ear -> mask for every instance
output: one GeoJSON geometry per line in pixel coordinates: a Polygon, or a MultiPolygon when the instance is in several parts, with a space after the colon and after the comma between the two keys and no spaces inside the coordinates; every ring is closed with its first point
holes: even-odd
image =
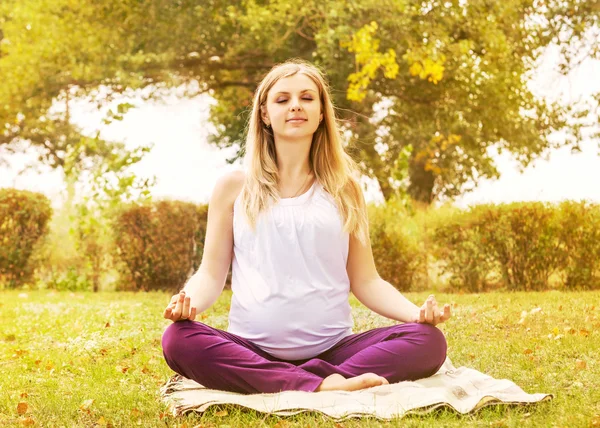
{"type": "Polygon", "coordinates": [[[323,113],[320,114],[319,123],[321,123],[324,117],[323,113]]]}
{"type": "Polygon", "coordinates": [[[260,106],[261,117],[266,126],[270,124],[270,122],[267,111],[265,106],[260,106]]]}

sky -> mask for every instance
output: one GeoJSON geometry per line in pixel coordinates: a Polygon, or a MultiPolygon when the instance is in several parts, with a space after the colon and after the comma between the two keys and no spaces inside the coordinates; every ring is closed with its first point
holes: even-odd
{"type": "MultiPolygon", "coordinates": [[[[155,144],[152,150],[133,170],[141,177],[156,177],[156,184],[152,191],[154,198],[169,198],[207,204],[218,177],[239,166],[227,164],[225,160],[233,152],[221,150],[207,143],[207,137],[212,128],[207,120],[212,99],[206,95],[192,99],[181,99],[174,93],[160,103],[147,103],[131,100],[138,107],[129,111],[123,121],[104,126],[102,122],[106,109],[99,111],[94,105],[78,102],[71,104],[72,119],[92,136],[99,130],[104,139],[123,141],[130,148],[150,143],[155,144]]],[[[491,151],[501,176],[498,180],[481,180],[475,190],[456,199],[453,204],[462,207],[483,203],[497,203],[517,201],[547,201],[556,202],[566,199],[578,200],[584,199],[600,203],[600,154],[597,141],[586,140],[581,144],[582,152],[572,154],[569,149],[553,150],[521,171],[519,165],[509,153],[497,154],[491,151]]],[[[557,71],[557,51],[549,49],[545,54],[529,86],[534,93],[549,100],[568,100],[584,99],[600,89],[600,61],[587,60],[568,76],[560,76],[557,71]]],[[[41,192],[50,197],[55,207],[60,206],[64,185],[61,174],[35,162],[32,153],[19,153],[7,156],[0,147],[0,157],[8,159],[8,165],[0,165],[0,187],[12,187],[41,192]],[[34,169],[25,169],[28,164],[37,165],[34,169]]],[[[367,200],[377,203],[383,200],[375,182],[370,182],[365,195],[367,200]]],[[[561,141],[561,135],[553,135],[554,140],[561,141]]]]}

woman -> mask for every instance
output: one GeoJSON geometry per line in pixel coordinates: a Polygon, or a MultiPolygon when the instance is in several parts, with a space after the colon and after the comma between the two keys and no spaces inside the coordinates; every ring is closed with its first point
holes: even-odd
{"type": "Polygon", "coordinates": [[[444,336],[435,325],[451,317],[449,304],[440,311],[433,295],[419,308],[378,275],[374,262],[369,238],[367,212],[356,165],[344,151],[327,85],[320,71],[310,63],[294,60],[276,66],[266,75],[256,90],[246,145],[246,172],[236,171],[220,178],[211,196],[203,259],[200,267],[179,294],[173,296],[163,315],[174,322],[163,334],[162,345],[166,362],[175,371],[209,388],[246,393],[266,393],[287,390],[319,391],[326,390],[355,390],[384,384],[427,377],[435,373],[444,362],[447,348],[444,336]],[[221,294],[231,262],[233,294],[227,332],[193,321],[197,315],[210,307],[221,294]],[[350,291],[366,306],[375,312],[403,323],[355,334],[348,298],[350,291]]]}

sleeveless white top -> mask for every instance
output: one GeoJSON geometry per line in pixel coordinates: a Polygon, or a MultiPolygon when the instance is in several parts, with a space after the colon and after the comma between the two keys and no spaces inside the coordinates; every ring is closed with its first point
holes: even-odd
{"type": "Polygon", "coordinates": [[[248,339],[273,356],[290,361],[311,358],[329,349],[339,341],[352,333],[353,322],[349,300],[350,284],[346,269],[349,246],[349,234],[342,231],[342,220],[334,200],[316,180],[308,191],[295,198],[281,199],[268,210],[259,215],[255,234],[250,228],[237,196],[234,203],[233,226],[234,244],[232,266],[232,298],[227,331],[248,339]]]}

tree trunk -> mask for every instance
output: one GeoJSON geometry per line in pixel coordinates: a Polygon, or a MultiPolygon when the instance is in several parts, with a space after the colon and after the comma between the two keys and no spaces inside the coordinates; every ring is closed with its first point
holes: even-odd
{"type": "Polygon", "coordinates": [[[425,169],[425,159],[419,160],[415,160],[414,155],[411,155],[409,162],[409,175],[410,183],[408,187],[408,193],[413,200],[424,204],[428,206],[433,202],[433,190],[435,178],[433,172],[425,169]]]}

